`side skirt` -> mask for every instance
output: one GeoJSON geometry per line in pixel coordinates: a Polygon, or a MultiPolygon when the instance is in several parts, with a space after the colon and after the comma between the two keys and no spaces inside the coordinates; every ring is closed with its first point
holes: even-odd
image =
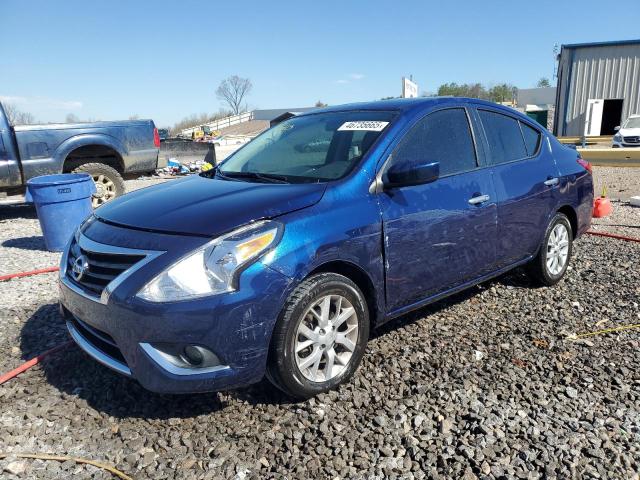
{"type": "Polygon", "coordinates": [[[485,282],[501,275],[511,270],[527,263],[536,256],[532,255],[524,259],[513,264],[491,273],[477,278],[473,280],[418,301],[406,306],[404,306],[388,312],[379,325],[381,325],[395,318],[433,303],[471,287],[485,282]]]}

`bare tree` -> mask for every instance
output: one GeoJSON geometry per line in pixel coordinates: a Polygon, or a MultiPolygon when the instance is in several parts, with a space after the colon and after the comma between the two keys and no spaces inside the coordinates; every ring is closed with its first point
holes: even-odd
{"type": "Polygon", "coordinates": [[[242,78],[236,75],[233,75],[222,81],[216,91],[216,96],[227,104],[235,116],[243,110],[242,106],[244,98],[248,95],[252,88],[252,84],[249,78],[242,78]]]}
{"type": "Polygon", "coordinates": [[[27,112],[23,112],[19,110],[16,106],[10,103],[3,103],[4,110],[10,124],[13,125],[18,125],[23,124],[23,125],[35,123],[35,118],[32,113],[27,112]]]}
{"type": "Polygon", "coordinates": [[[328,104],[323,102],[320,100],[319,100],[315,103],[315,107],[319,108],[323,108],[328,106],[328,104]]]}
{"type": "Polygon", "coordinates": [[[129,116],[129,120],[139,120],[140,118],[141,117],[137,114],[134,114],[129,116]]]}
{"type": "Polygon", "coordinates": [[[76,114],[70,113],[66,115],[65,120],[66,123],[80,123],[80,119],[75,115],[76,114]]]}

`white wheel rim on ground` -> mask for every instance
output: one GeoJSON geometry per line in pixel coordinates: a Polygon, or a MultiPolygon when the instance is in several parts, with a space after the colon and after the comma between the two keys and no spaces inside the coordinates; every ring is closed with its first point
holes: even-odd
{"type": "Polygon", "coordinates": [[[553,228],[548,240],[547,247],[546,265],[549,272],[553,275],[558,275],[563,269],[567,261],[569,248],[569,236],[567,228],[564,224],[559,223],[553,228]]]}
{"type": "Polygon", "coordinates": [[[93,179],[96,186],[97,191],[92,198],[92,204],[94,208],[95,208],[110,200],[116,196],[116,190],[115,185],[109,178],[102,174],[93,175],[93,179]]]}
{"type": "Polygon", "coordinates": [[[298,326],[295,339],[295,357],[297,366],[304,377],[314,382],[325,382],[341,374],[348,365],[356,347],[358,336],[358,320],[356,312],[351,303],[344,297],[340,295],[326,295],[313,303],[306,311],[298,326]]]}

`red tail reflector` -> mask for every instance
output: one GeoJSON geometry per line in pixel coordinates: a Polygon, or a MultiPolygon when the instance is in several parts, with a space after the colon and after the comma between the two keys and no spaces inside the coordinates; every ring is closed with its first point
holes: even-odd
{"type": "Polygon", "coordinates": [[[159,149],[161,144],[159,135],[158,130],[157,128],[154,128],[154,133],[153,131],[154,137],[154,146],[159,149]]]}
{"type": "Polygon", "coordinates": [[[577,164],[578,163],[583,167],[590,173],[592,173],[592,168],[591,164],[587,161],[579,157],[577,160],[577,164]]]}

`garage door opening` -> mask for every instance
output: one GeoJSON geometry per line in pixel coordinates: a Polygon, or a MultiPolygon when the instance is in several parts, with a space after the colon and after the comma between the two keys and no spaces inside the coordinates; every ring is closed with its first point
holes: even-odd
{"type": "Polygon", "coordinates": [[[601,126],[600,135],[615,135],[615,127],[621,124],[623,105],[623,99],[605,99],[603,106],[602,121],[601,126]]]}

